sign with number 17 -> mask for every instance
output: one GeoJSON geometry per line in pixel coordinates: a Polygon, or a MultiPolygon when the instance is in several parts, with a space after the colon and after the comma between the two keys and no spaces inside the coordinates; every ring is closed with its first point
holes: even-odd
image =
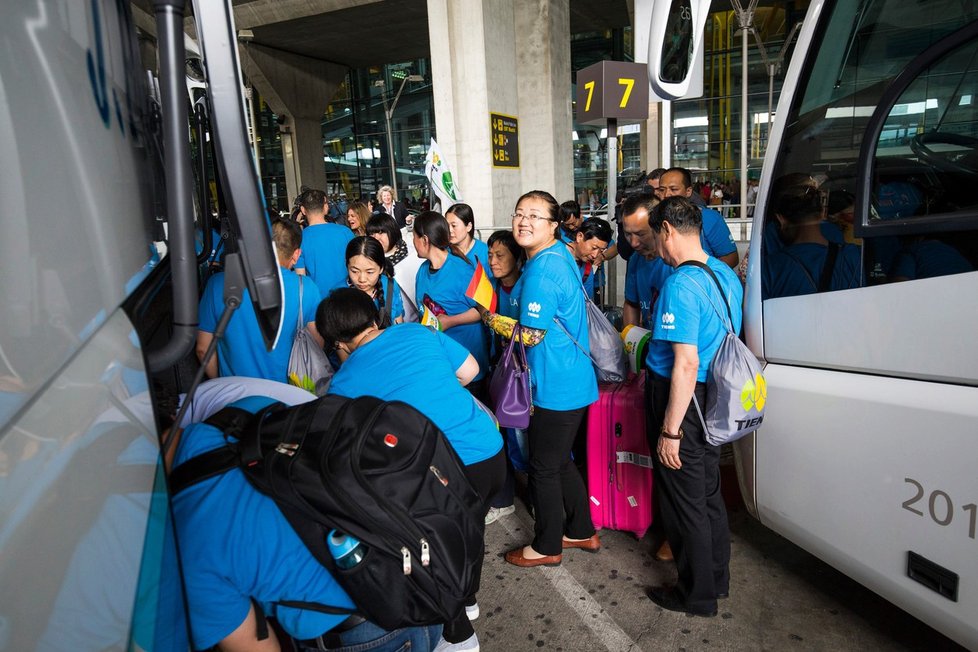
{"type": "Polygon", "coordinates": [[[589,124],[602,123],[609,119],[616,119],[620,124],[645,120],[648,116],[649,91],[645,64],[611,61],[602,61],[577,72],[576,118],[578,123],[589,124]]]}

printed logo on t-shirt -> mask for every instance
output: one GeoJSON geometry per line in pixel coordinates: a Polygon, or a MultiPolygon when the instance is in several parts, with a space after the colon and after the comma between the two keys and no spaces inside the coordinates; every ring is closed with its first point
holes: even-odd
{"type": "Polygon", "coordinates": [[[528,305],[528,312],[531,317],[539,317],[542,306],[537,302],[530,302],[528,305]]]}
{"type": "Polygon", "coordinates": [[[672,313],[666,312],[662,314],[661,321],[662,328],[668,330],[676,328],[675,323],[675,315],[672,313]]]}

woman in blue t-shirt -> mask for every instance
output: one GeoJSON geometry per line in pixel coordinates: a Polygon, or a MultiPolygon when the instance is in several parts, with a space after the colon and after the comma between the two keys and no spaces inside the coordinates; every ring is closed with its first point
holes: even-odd
{"type": "Polygon", "coordinates": [[[346,249],[345,257],[348,274],[347,286],[363,291],[372,298],[379,312],[382,328],[403,322],[404,312],[400,289],[395,281],[389,276],[383,248],[377,240],[368,236],[358,236],[349,242],[346,249]]]}
{"type": "Polygon", "coordinates": [[[449,227],[445,218],[439,212],[427,211],[416,217],[413,229],[414,244],[419,258],[425,259],[416,276],[415,292],[417,309],[422,312],[426,308],[437,318],[441,331],[465,347],[479,363],[479,372],[467,388],[480,400],[486,401],[486,374],[488,367],[488,339],[486,331],[480,321],[480,315],[473,300],[465,295],[475,271],[474,263],[457,248],[450,244],[449,227]]]}
{"type": "Polygon", "coordinates": [[[488,263],[488,247],[486,243],[475,238],[474,215],[472,208],[468,204],[456,203],[447,210],[445,215],[450,231],[450,243],[459,249],[473,264],[480,263],[490,277],[494,276],[488,263]]]}
{"type": "MultiPolygon", "coordinates": [[[[484,519],[489,507],[489,499],[499,491],[505,476],[505,458],[499,431],[490,417],[463,388],[478,372],[477,362],[466,349],[444,334],[432,331],[418,324],[407,324],[387,329],[378,328],[376,307],[359,293],[345,287],[333,292],[317,309],[316,324],[328,345],[336,347],[349,357],[332,378],[329,393],[352,398],[367,395],[389,401],[398,400],[412,406],[426,416],[443,432],[465,466],[466,475],[472,486],[483,499],[481,515],[484,519]]],[[[445,625],[443,636],[447,643],[466,643],[473,646],[457,649],[474,649],[477,639],[466,612],[478,613],[474,594],[467,602],[466,609],[445,625]]]]}
{"type": "MultiPolygon", "coordinates": [[[[560,565],[564,548],[579,548],[593,552],[601,547],[591,519],[587,493],[582,479],[570,456],[571,448],[586,408],[598,398],[596,377],[588,354],[589,342],[585,303],[577,267],[565,244],[556,238],[559,225],[559,207],[552,195],[543,191],[531,191],[520,198],[512,217],[514,240],[524,248],[528,259],[520,279],[519,322],[524,331],[524,341],[531,345],[527,351],[534,409],[528,431],[530,493],[535,511],[535,535],[532,544],[506,552],[506,561],[517,566],[560,565]]],[[[496,331],[505,333],[504,319],[490,315],[486,320],[496,331]]]]}
{"type": "MultiPolygon", "coordinates": [[[[518,320],[519,314],[518,294],[520,289],[519,282],[525,260],[525,252],[516,242],[511,231],[494,231],[487,240],[489,266],[493,274],[493,284],[497,297],[497,310],[500,315],[518,320]]],[[[515,494],[514,476],[507,465],[506,480],[503,487],[492,500],[486,519],[487,525],[515,511],[513,503],[515,494]]],[[[499,335],[492,334],[492,353],[493,365],[498,364],[498,359],[507,343],[499,335]]],[[[515,437],[511,439],[507,434],[506,446],[515,443],[515,437]]]]}

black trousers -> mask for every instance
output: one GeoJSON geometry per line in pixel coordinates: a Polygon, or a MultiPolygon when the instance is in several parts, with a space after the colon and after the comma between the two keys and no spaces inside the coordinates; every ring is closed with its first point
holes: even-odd
{"type": "MultiPolygon", "coordinates": [[[[505,447],[495,455],[487,460],[469,465],[465,467],[466,475],[470,483],[482,498],[482,508],[480,512],[480,517],[483,521],[489,509],[491,500],[499,491],[503,485],[506,474],[506,456],[505,447]]],[[[443,636],[447,642],[457,643],[465,640],[474,634],[474,630],[464,610],[444,626],[443,636]]],[[[474,593],[466,603],[473,606],[476,602],[474,593]]],[[[481,578],[481,566],[484,558],[480,556],[478,572],[481,578]]]]}
{"type": "Polygon", "coordinates": [[[569,538],[586,539],[596,532],[591,519],[586,489],[582,478],[570,455],[572,446],[586,407],[567,411],[557,411],[536,407],[530,421],[528,435],[529,471],[529,490],[535,513],[535,536],[531,547],[542,555],[557,555],[562,553],[562,537],[565,533],[569,538]]]}
{"type": "MultiPolygon", "coordinates": [[[[698,611],[714,611],[717,607],[716,594],[729,592],[730,537],[727,516],[720,489],[719,448],[706,442],[702,425],[691,400],[682,423],[684,437],[680,442],[680,470],[663,467],[656,453],[659,436],[670,394],[670,380],[651,374],[648,380],[653,386],[648,416],[651,424],[649,443],[654,463],[655,489],[658,493],[664,529],[674,555],[678,570],[677,590],[684,600],[687,608],[698,611]]],[[[705,383],[696,383],[695,395],[701,406],[705,406],[706,388],[705,383]]]]}

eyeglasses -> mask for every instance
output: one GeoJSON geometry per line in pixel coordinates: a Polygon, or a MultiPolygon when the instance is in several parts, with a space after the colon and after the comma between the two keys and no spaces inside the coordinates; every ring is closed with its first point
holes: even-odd
{"type": "Polygon", "coordinates": [[[549,217],[544,215],[534,214],[514,213],[510,216],[514,222],[519,222],[524,219],[528,220],[533,223],[543,220],[544,221],[551,221],[549,217]]]}

